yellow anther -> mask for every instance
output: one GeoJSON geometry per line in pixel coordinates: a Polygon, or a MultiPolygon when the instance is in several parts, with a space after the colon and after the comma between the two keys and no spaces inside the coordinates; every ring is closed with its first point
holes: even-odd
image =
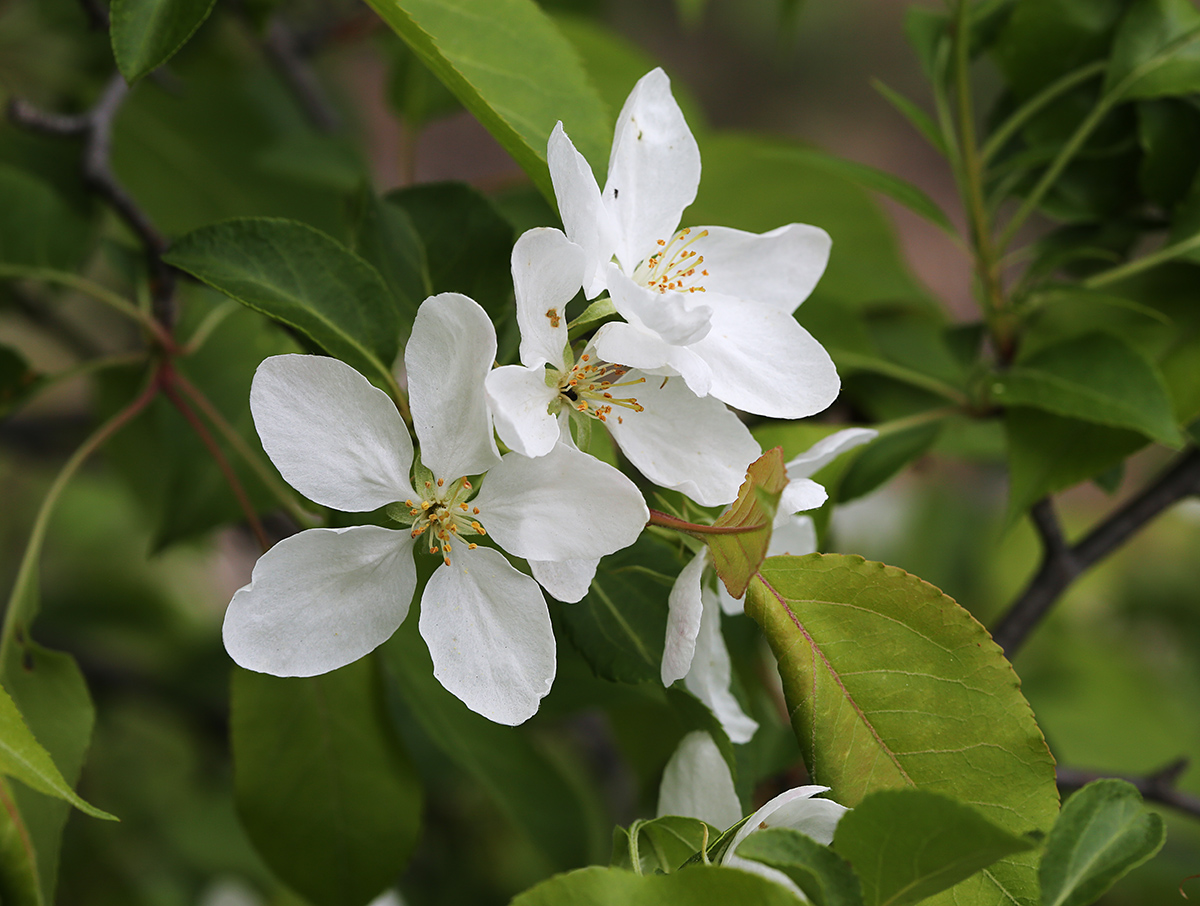
{"type": "Polygon", "coordinates": [[[439,478],[438,480],[437,478],[437,483],[438,487],[442,487],[445,483],[444,479],[439,478]]]}
{"type": "Polygon", "coordinates": [[[477,515],[480,513],[480,509],[477,507],[472,508],[472,513],[477,515]]]}

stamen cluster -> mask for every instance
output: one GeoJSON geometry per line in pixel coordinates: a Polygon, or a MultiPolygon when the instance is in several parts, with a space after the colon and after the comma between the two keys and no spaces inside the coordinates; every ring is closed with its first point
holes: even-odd
{"type": "MultiPolygon", "coordinates": [[[[575,410],[606,423],[615,406],[641,413],[644,409],[635,397],[615,398],[611,392],[612,388],[634,385],[645,382],[644,378],[627,381],[621,381],[630,369],[626,366],[595,360],[591,354],[585,353],[571,370],[559,381],[558,390],[575,410]]],[[[617,421],[623,424],[623,417],[618,414],[617,421]]]]}
{"type": "MultiPolygon", "coordinates": [[[[472,486],[469,480],[463,476],[447,486],[444,478],[425,482],[425,498],[418,504],[411,499],[404,501],[414,519],[411,529],[411,536],[414,540],[428,531],[429,553],[436,554],[440,552],[446,565],[450,565],[451,540],[452,536],[487,535],[485,529],[475,517],[480,514],[480,508],[467,502],[472,492],[472,486]]],[[[468,549],[475,550],[477,543],[467,542],[468,549]]]]}
{"type": "MultiPolygon", "coordinates": [[[[696,240],[708,236],[708,230],[702,230],[693,236],[691,228],[684,228],[674,234],[670,241],[657,240],[657,244],[662,248],[639,265],[635,273],[635,280],[650,288],[662,293],[669,291],[686,292],[706,292],[705,287],[696,283],[685,285],[686,281],[696,277],[696,269],[702,265],[704,256],[689,248],[696,240]]],[[[699,277],[707,276],[709,271],[702,269],[699,277]]]]}

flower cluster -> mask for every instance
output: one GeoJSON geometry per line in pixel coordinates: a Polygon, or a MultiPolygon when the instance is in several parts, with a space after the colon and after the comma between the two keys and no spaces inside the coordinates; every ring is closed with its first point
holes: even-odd
{"type": "MultiPolygon", "coordinates": [[[[421,305],[403,357],[418,455],[394,402],[346,364],[315,356],[277,356],[264,361],[254,380],[250,405],[264,448],[287,482],[316,503],[347,512],[374,512],[386,524],[307,530],[279,543],[258,561],[251,583],[234,594],[224,625],[227,650],[243,667],[279,675],[311,675],[333,670],[374,650],[403,622],[418,584],[413,552],[426,550],[440,559],[421,596],[419,626],[441,683],[474,710],[500,723],[517,724],[534,714],[555,677],[555,646],[543,590],[568,603],[584,598],[601,557],[634,543],[650,517],[641,493],[623,473],[580,450],[575,442],[593,426],[606,429],[624,457],[648,480],[709,507],[730,504],[760,447],[733,408],[774,418],[799,418],[824,409],[838,393],[839,379],[827,353],[792,316],[826,267],[830,238],[819,228],[793,223],[762,235],[714,226],[677,229],[682,213],[695,197],[700,175],[699,151],[660,69],[640,79],[619,115],[604,191],[559,124],[548,141],[548,162],[566,232],[542,227],[522,234],[511,253],[521,363],[494,367],[496,337],[490,319],[472,299],[451,292],[429,298],[421,305]],[[598,314],[574,333],[565,311],[581,291],[598,314]],[[501,551],[527,562],[531,577],[513,566],[501,551]]],[[[702,553],[686,566],[672,591],[662,681],[681,680],[717,714],[732,740],[745,741],[756,727],[729,692],[730,667],[716,615],[738,605],[701,586],[707,560],[702,553]]],[[[792,463],[775,539],[796,554],[814,547],[790,514],[819,505],[825,493],[807,477],[831,457],[872,433],[840,432],[792,463]]]]}

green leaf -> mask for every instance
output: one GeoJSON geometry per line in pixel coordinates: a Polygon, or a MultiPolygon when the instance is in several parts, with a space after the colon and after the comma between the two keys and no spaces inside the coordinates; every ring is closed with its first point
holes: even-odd
{"type": "Polygon", "coordinates": [[[258,852],[287,885],[318,906],[360,906],[388,886],[405,865],[418,837],[421,809],[421,789],[409,759],[390,726],[382,686],[373,658],[367,657],[327,675],[304,678],[281,678],[235,669],[232,684],[231,723],[235,793],[239,816],[258,852]]]}
{"type": "Polygon", "coordinates": [[[1118,27],[1106,78],[1106,89],[1114,89],[1140,70],[1144,73],[1124,89],[1122,99],[1149,98],[1190,94],[1200,89],[1200,13],[1189,0],[1134,0],[1118,27]]]}
{"type": "Polygon", "coordinates": [[[611,862],[614,867],[631,868],[637,863],[640,874],[669,873],[677,870],[695,854],[711,845],[720,835],[720,830],[697,818],[669,815],[654,819],[634,821],[627,830],[618,828],[623,834],[614,834],[614,851],[611,862]]]}
{"type": "Polygon", "coordinates": [[[835,851],[852,862],[861,880],[865,906],[908,906],[949,888],[1006,856],[1034,848],[1034,841],[1015,835],[987,820],[976,810],[947,796],[915,788],[872,792],[839,822],[833,844],[835,851]]]}
{"type": "MultiPolygon", "coordinates": [[[[825,229],[834,240],[830,263],[814,294],[843,300],[857,305],[883,300],[908,300],[930,305],[927,294],[918,286],[901,256],[893,227],[876,204],[860,186],[824,165],[822,156],[795,143],[753,135],[716,134],[699,137],[704,169],[696,201],[685,214],[685,223],[698,224],[715,223],[755,232],[764,232],[791,222],[809,223],[825,229]]],[[[804,321],[804,305],[797,314],[804,321]]]]}
{"type": "Polygon", "coordinates": [[[498,725],[473,712],[437,682],[427,650],[417,632],[416,620],[411,616],[398,632],[378,650],[389,681],[389,700],[400,727],[409,733],[416,728],[442,753],[482,785],[505,816],[531,840],[555,871],[591,862],[588,835],[588,804],[553,760],[540,750],[523,729],[498,725]]]}
{"type": "Polygon", "coordinates": [[[1020,99],[1027,99],[1059,78],[1087,63],[1100,59],[1106,54],[1117,22],[1126,5],[1125,0],[1018,0],[1009,19],[1001,31],[993,48],[993,54],[1009,85],[1020,99]]]}
{"type": "Polygon", "coordinates": [[[1139,179],[1146,196],[1165,209],[1171,209],[1186,196],[1200,166],[1200,112],[1188,101],[1171,98],[1141,102],[1138,106],[1138,136],[1144,154],[1139,169],[1139,179]]]}
{"type": "Polygon", "coordinates": [[[589,82],[575,50],[533,0],[372,0],[371,5],[526,171],[548,199],[554,197],[545,160],[547,139],[559,119],[578,150],[591,162],[606,161],[611,140],[611,119],[589,82]]]}
{"type": "Polygon", "coordinates": [[[733,597],[740,598],[766,556],[778,501],[788,481],[782,451],[778,446],[766,452],[749,466],[746,478],[740,487],[737,497],[713,524],[714,529],[734,530],[729,533],[706,533],[701,536],[708,548],[717,575],[733,597]]]}
{"type": "Polygon", "coordinates": [[[738,848],[737,855],[760,862],[785,873],[807,896],[814,906],[864,906],[860,882],[849,863],[828,848],[819,844],[810,837],[790,828],[768,828],[751,833],[738,848]]]}
{"type": "Polygon", "coordinates": [[[0,420],[16,408],[36,389],[42,378],[31,368],[23,356],[17,351],[7,346],[0,345],[0,420]]]}
{"type": "Polygon", "coordinates": [[[1004,422],[1008,443],[1009,499],[1006,523],[1010,524],[1042,497],[1066,489],[1106,471],[1146,444],[1146,438],[1140,433],[1062,417],[1035,409],[1013,408],[1005,413],[1004,422]]]}
{"type": "Polygon", "coordinates": [[[738,869],[702,865],[669,874],[641,876],[621,868],[589,867],[548,879],[513,899],[510,906],[564,906],[569,903],[585,906],[673,906],[680,903],[689,906],[729,906],[733,904],[753,904],[757,906],[796,906],[797,901],[793,893],[773,881],[738,869]]]}
{"type": "Polygon", "coordinates": [[[111,820],[118,820],[114,816],[87,803],[66,783],[48,752],[37,740],[29,729],[15,703],[5,690],[0,686],[0,774],[15,778],[34,790],[64,800],[91,816],[111,820]]]}
{"type": "Polygon", "coordinates": [[[208,225],[186,235],[175,242],[163,259],[251,308],[301,332],[322,349],[387,387],[395,383],[389,370],[399,351],[400,320],[392,295],[375,269],[324,233],[294,221],[264,218],[245,218],[208,225]]]}
{"type": "Polygon", "coordinates": [[[930,115],[908,98],[878,80],[873,80],[873,86],[909,123],[932,147],[945,157],[946,151],[945,142],[937,124],[930,115]]]}
{"type": "MultiPolygon", "coordinates": [[[[1010,665],[983,627],[940,590],[901,570],[850,556],[817,554],[806,557],[770,557],[748,587],[746,611],[762,628],[777,658],[793,728],[813,781],[832,787],[831,799],[854,808],[872,791],[894,787],[915,787],[970,802],[989,820],[1015,834],[1049,827],[1058,811],[1052,759],[1010,665]]],[[[1028,855],[1009,856],[956,889],[958,903],[1009,898],[1026,905],[1036,899],[1035,868],[1028,855]]]]}
{"type": "Polygon", "coordinates": [[[30,173],[5,164],[0,164],[0,263],[74,271],[86,247],[89,233],[88,224],[70,207],[50,184],[30,173]]]}
{"type": "Polygon", "coordinates": [[[628,683],[655,682],[659,680],[666,628],[668,594],[680,567],[679,559],[672,546],[652,535],[644,533],[635,544],[602,560],[588,593],[582,601],[561,608],[558,613],[576,647],[583,655],[597,675],[609,680],[628,683]]]}
{"type": "Polygon", "coordinates": [[[849,467],[838,487],[838,499],[844,502],[863,496],[886,482],[908,465],[921,456],[935,443],[941,432],[942,421],[918,425],[883,435],[864,448],[849,467]]]}
{"type": "Polygon", "coordinates": [[[1132,429],[1169,446],[1179,446],[1183,440],[1174,420],[1170,396],[1160,373],[1153,364],[1129,345],[1106,333],[1090,333],[1042,349],[1020,361],[1010,370],[996,377],[991,387],[993,399],[1008,407],[1020,406],[1033,407],[1056,414],[1118,428],[1132,429]]]}
{"type": "Polygon", "coordinates": [[[389,49],[391,53],[391,70],[387,85],[387,97],[392,107],[403,119],[407,127],[417,134],[428,124],[461,109],[459,102],[410,48],[398,39],[389,49]]]}
{"type": "Polygon", "coordinates": [[[360,207],[354,233],[353,251],[377,269],[391,293],[403,325],[411,325],[420,304],[432,291],[425,247],[410,217],[401,205],[385,202],[367,188],[359,197],[360,207]]]}
{"type": "Polygon", "coordinates": [[[1068,799],[1046,842],[1039,873],[1042,906],[1086,906],[1097,900],[1119,879],[1159,851],[1165,840],[1163,818],[1145,808],[1138,790],[1126,781],[1106,779],[1087,784],[1068,799]]]}
{"type": "Polygon", "coordinates": [[[110,9],[112,48],[119,69],[126,80],[131,84],[164,63],[182,47],[208,16],[215,4],[215,0],[113,0],[110,9]]]}

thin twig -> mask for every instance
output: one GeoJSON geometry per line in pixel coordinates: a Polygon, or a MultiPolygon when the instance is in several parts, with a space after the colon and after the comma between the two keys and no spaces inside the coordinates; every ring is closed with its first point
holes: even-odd
{"type": "Polygon", "coordinates": [[[291,29],[278,18],[274,18],[268,26],[263,42],[266,54],[294,94],[313,125],[321,132],[332,133],[339,130],[341,123],[339,115],[330,102],[324,89],[311,66],[306,58],[305,49],[291,29]]]}
{"type": "Polygon", "coordinates": [[[1049,500],[1045,498],[1033,507],[1031,516],[1043,543],[1043,560],[1037,572],[1023,593],[1003,617],[993,632],[993,637],[1011,660],[1032,631],[1070,584],[1080,575],[1120,546],[1160,513],[1183,498],[1200,492],[1200,450],[1192,447],[1167,471],[1136,496],[1105,519],[1078,543],[1071,545],[1065,541],[1049,500]]]}
{"type": "Polygon", "coordinates": [[[77,357],[85,359],[103,354],[103,349],[89,336],[55,310],[47,306],[40,305],[25,292],[14,284],[7,287],[7,297],[17,311],[31,323],[43,329],[77,357]]]}
{"type": "Polygon", "coordinates": [[[11,99],[7,112],[11,121],[30,130],[60,136],[82,136],[85,141],[82,166],[84,178],[92,190],[101,196],[138,237],[146,252],[151,281],[151,296],[155,319],[170,333],[175,321],[174,298],[175,272],[161,260],[168,242],[116,178],[110,164],[112,129],[116,116],[130,89],[119,72],[114,74],[94,106],[87,112],[78,116],[65,116],[42,111],[19,99],[11,99]]]}
{"type": "Polygon", "coordinates": [[[1175,784],[1189,765],[1188,758],[1181,758],[1146,776],[1140,776],[1094,771],[1060,766],[1056,768],[1058,787],[1064,791],[1072,791],[1098,779],[1113,778],[1125,780],[1135,786],[1146,800],[1170,807],[1196,818],[1200,818],[1200,797],[1179,790],[1175,784]]]}

